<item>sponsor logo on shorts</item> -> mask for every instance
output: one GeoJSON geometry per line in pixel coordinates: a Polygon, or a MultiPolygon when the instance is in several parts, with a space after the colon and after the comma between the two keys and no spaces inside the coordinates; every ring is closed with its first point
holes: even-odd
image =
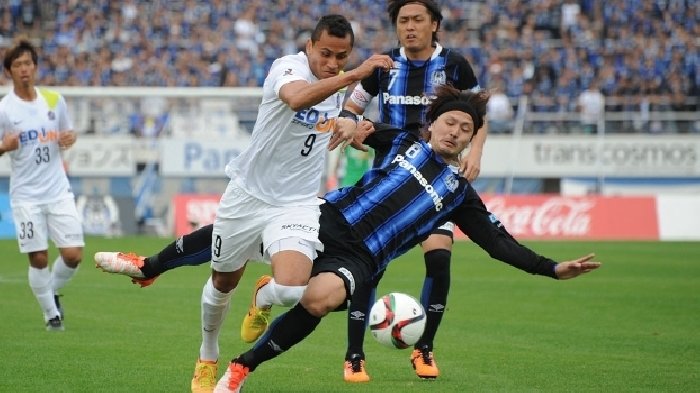
{"type": "Polygon", "coordinates": [[[350,285],[350,294],[353,294],[355,289],[355,281],[352,272],[345,268],[342,267],[337,270],[347,278],[350,285]]]}
{"type": "Polygon", "coordinates": [[[428,310],[430,312],[435,312],[440,313],[444,312],[445,306],[442,304],[431,304],[433,305],[429,305],[428,310]]]}
{"type": "Polygon", "coordinates": [[[281,226],[282,231],[283,230],[300,231],[310,233],[315,233],[319,232],[317,227],[304,224],[285,224],[281,226]]]}
{"type": "Polygon", "coordinates": [[[65,234],[64,237],[67,240],[79,240],[82,238],[82,234],[78,233],[75,233],[71,234],[65,234]]]}

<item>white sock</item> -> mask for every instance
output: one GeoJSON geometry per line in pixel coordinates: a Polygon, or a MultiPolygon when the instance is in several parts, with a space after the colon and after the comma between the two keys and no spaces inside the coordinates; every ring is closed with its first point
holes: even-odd
{"type": "Polygon", "coordinates": [[[259,308],[267,307],[274,305],[290,307],[296,304],[301,298],[306,287],[307,286],[286,286],[277,284],[273,277],[266,285],[259,289],[256,295],[256,306],[259,308]]]}
{"type": "Polygon", "coordinates": [[[203,288],[201,303],[201,311],[202,343],[200,349],[200,360],[217,361],[219,356],[219,347],[218,343],[219,333],[230,305],[230,298],[233,292],[225,293],[221,292],[214,287],[211,276],[203,288]]]}
{"type": "Polygon", "coordinates": [[[38,269],[30,266],[28,274],[29,284],[44,314],[45,321],[59,315],[58,309],[55,304],[51,281],[51,274],[48,268],[38,269]]]}
{"type": "Polygon", "coordinates": [[[51,280],[53,293],[57,294],[60,289],[64,287],[67,282],[72,278],[77,271],[77,267],[73,268],[67,266],[61,256],[59,255],[54,262],[52,267],[51,274],[51,280]]]}

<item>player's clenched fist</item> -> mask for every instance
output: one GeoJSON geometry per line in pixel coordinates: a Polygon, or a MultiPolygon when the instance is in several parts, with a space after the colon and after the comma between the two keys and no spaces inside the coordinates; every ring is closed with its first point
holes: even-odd
{"type": "Polygon", "coordinates": [[[4,134],[0,143],[0,152],[4,153],[5,152],[16,150],[19,146],[19,137],[17,133],[9,132],[4,134]]]}
{"type": "Polygon", "coordinates": [[[362,63],[361,65],[349,72],[356,73],[359,79],[363,79],[371,75],[373,71],[377,68],[381,68],[387,70],[393,68],[393,60],[389,56],[385,55],[373,55],[362,63]]]}

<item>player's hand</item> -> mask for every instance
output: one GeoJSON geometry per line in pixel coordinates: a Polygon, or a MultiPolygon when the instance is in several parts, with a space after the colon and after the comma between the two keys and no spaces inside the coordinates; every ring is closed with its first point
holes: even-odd
{"type": "Polygon", "coordinates": [[[381,68],[386,71],[394,67],[394,63],[390,56],[384,55],[373,55],[362,63],[361,65],[351,71],[358,80],[364,79],[372,74],[376,68],[381,68]]]}
{"type": "Polygon", "coordinates": [[[333,150],[343,143],[343,147],[344,147],[353,140],[357,127],[357,123],[351,119],[340,117],[335,120],[334,127],[331,137],[328,149],[333,150]]]}
{"type": "Polygon", "coordinates": [[[465,158],[464,156],[460,163],[459,173],[470,182],[474,180],[478,177],[480,173],[481,159],[481,153],[475,149],[471,148],[465,158]]]}
{"type": "Polygon", "coordinates": [[[602,263],[595,261],[591,261],[596,255],[592,253],[575,260],[562,262],[556,265],[555,269],[555,273],[558,279],[562,280],[574,278],[580,275],[587,273],[600,267],[602,263]]]}
{"type": "Polygon", "coordinates": [[[77,136],[76,132],[72,131],[64,131],[59,133],[59,135],[58,144],[60,149],[63,150],[70,148],[75,142],[77,140],[77,136]]]}
{"type": "Polygon", "coordinates": [[[373,122],[367,120],[363,120],[358,123],[356,132],[350,146],[356,149],[362,151],[367,152],[369,151],[368,147],[364,145],[364,140],[371,134],[375,131],[373,122]]]}
{"type": "Polygon", "coordinates": [[[6,152],[15,150],[19,148],[19,137],[18,133],[8,132],[3,135],[2,140],[2,151],[6,152]]]}

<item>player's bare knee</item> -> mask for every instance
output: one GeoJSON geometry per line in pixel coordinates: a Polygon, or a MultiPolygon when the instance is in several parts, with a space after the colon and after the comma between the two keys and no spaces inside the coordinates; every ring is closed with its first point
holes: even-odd
{"type": "Polygon", "coordinates": [[[71,268],[76,268],[81,263],[83,254],[82,252],[82,248],[67,248],[62,250],[61,248],[60,253],[63,260],[66,265],[71,268]]]}
{"type": "Polygon", "coordinates": [[[36,252],[32,252],[28,253],[29,263],[33,268],[42,269],[48,266],[48,251],[38,251],[36,252]]]}
{"type": "Polygon", "coordinates": [[[220,292],[227,293],[231,291],[236,288],[240,279],[242,272],[239,274],[237,271],[233,272],[222,272],[212,271],[212,283],[214,287],[220,292]]]}
{"type": "Polygon", "coordinates": [[[320,318],[326,315],[336,307],[331,308],[326,299],[319,298],[311,299],[306,299],[302,298],[302,306],[312,315],[320,318]]]}

